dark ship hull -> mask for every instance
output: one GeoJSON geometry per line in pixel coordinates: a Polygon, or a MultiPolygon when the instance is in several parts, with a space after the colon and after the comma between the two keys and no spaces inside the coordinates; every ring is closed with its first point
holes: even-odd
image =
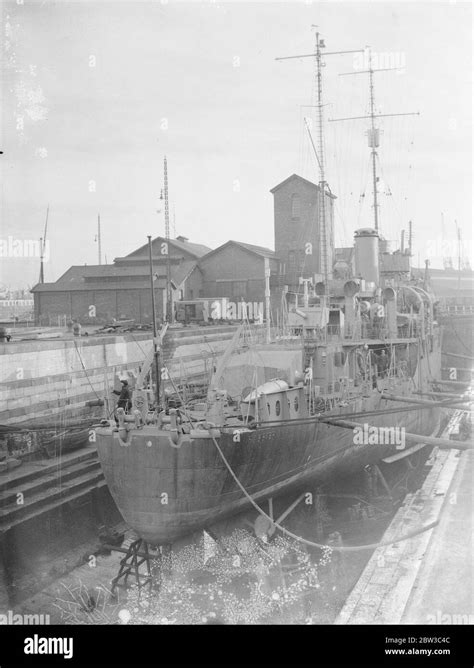
{"type": "MultiPolygon", "coordinates": [[[[124,445],[116,429],[111,439],[110,429],[97,428],[97,447],[103,471],[111,493],[126,522],[144,539],[152,544],[168,544],[180,537],[211,525],[221,519],[250,507],[249,500],[238,486],[216,447],[216,442],[242,486],[255,501],[295,489],[306,487],[308,492],[314,491],[315,485],[328,482],[332,477],[354,473],[365,466],[399,451],[394,444],[355,444],[352,430],[311,421],[306,423],[274,425],[241,432],[236,442],[235,430],[221,430],[216,438],[184,436],[178,445],[173,442],[169,431],[159,431],[152,425],[129,432],[128,444],[124,445]]],[[[382,390],[409,397],[413,379],[383,379],[364,397],[357,398],[349,405],[341,406],[324,414],[338,416],[354,413],[361,424],[366,421],[360,419],[360,412],[392,410],[395,404],[381,397],[382,390]]],[[[415,434],[432,435],[438,425],[439,409],[422,407],[418,409],[367,417],[370,425],[385,427],[400,427],[415,434]]],[[[440,370],[439,352],[425,357],[422,362],[421,376],[427,377],[425,367],[429,365],[432,373],[440,370]]]]}

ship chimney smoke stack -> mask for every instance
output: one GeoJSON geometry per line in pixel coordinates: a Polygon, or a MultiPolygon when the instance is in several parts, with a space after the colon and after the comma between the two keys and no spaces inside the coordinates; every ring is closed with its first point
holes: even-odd
{"type": "Polygon", "coordinates": [[[371,228],[363,228],[356,231],[354,236],[355,250],[355,266],[356,276],[363,279],[367,282],[371,282],[378,286],[379,282],[379,237],[377,232],[371,228]]]}

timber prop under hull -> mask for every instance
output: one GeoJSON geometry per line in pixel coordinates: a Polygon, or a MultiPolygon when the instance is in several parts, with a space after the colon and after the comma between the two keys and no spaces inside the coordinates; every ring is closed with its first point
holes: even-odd
{"type": "MultiPolygon", "coordinates": [[[[111,493],[126,522],[146,541],[155,545],[171,543],[180,537],[211,525],[217,521],[246,509],[251,504],[231,475],[212,438],[184,438],[178,448],[172,443],[169,431],[158,431],[156,426],[147,426],[139,430],[134,428],[129,434],[128,445],[123,446],[116,431],[111,439],[110,429],[97,428],[97,447],[104,474],[111,493]]],[[[308,491],[314,491],[314,485],[329,481],[331,477],[350,474],[395,452],[396,445],[355,445],[353,431],[315,421],[306,423],[277,425],[241,432],[237,441],[231,429],[216,438],[219,447],[241,484],[255,501],[308,485],[308,491]]],[[[372,425],[382,427],[404,427],[407,431],[430,436],[438,422],[440,413],[435,407],[370,416],[367,421],[372,425]]],[[[382,411],[390,406],[375,388],[369,397],[357,399],[351,407],[341,407],[326,414],[336,416],[351,412],[382,411]]]]}

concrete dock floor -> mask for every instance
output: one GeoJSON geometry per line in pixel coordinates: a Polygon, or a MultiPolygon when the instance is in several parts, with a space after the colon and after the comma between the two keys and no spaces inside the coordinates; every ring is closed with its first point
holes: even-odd
{"type": "Polygon", "coordinates": [[[473,526],[474,496],[474,454],[472,450],[462,453],[443,507],[440,522],[436,528],[430,545],[419,572],[418,577],[402,617],[402,623],[419,624],[474,623],[473,526]]]}
{"type": "Polygon", "coordinates": [[[432,467],[421,489],[407,497],[388,528],[383,540],[391,539],[438,520],[435,527],[408,540],[379,548],[375,551],[336,620],[335,624],[459,624],[474,623],[473,526],[474,451],[434,451],[432,455],[432,467]]]}

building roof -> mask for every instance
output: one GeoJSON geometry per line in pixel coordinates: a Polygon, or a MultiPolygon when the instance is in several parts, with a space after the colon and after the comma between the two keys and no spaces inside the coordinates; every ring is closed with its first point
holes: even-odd
{"type": "Polygon", "coordinates": [[[57,279],[56,283],[84,282],[84,278],[97,278],[113,276],[121,277],[128,275],[141,275],[145,276],[148,272],[146,268],[138,266],[132,267],[112,264],[110,265],[76,265],[72,266],[61,276],[57,279]]]}
{"type": "MultiPolygon", "coordinates": [[[[187,241],[183,241],[184,237],[180,236],[179,238],[168,240],[169,244],[176,249],[184,251],[197,258],[200,258],[212,250],[212,249],[202,244],[198,244],[187,241]]],[[[123,258],[117,258],[118,260],[122,260],[132,258],[137,255],[141,255],[148,252],[148,244],[143,245],[123,258]]],[[[152,240],[152,246],[156,243],[165,242],[167,238],[159,236],[152,240]]]]}
{"type": "MultiPolygon", "coordinates": [[[[459,271],[454,269],[447,270],[430,267],[428,271],[429,282],[437,298],[438,297],[454,296],[467,293],[472,296],[474,289],[474,272],[471,270],[463,270],[459,271]]],[[[424,279],[425,270],[420,268],[413,268],[411,273],[413,278],[420,280],[424,279]]]]}
{"type": "Polygon", "coordinates": [[[275,257],[275,251],[268,248],[256,245],[231,240],[227,243],[232,243],[242,247],[250,252],[260,255],[264,257],[275,257]]]}
{"type": "MultiPolygon", "coordinates": [[[[283,181],[271,189],[270,191],[272,194],[282,187],[286,185],[291,181],[296,179],[320,191],[319,185],[312,182],[294,173],[283,181]]],[[[327,196],[331,197],[332,199],[336,199],[336,196],[331,193],[326,192],[327,196]]]]}
{"type": "Polygon", "coordinates": [[[99,280],[87,282],[73,282],[69,284],[65,282],[47,283],[39,283],[32,288],[29,292],[36,293],[67,292],[84,291],[98,291],[119,289],[123,290],[128,289],[150,288],[150,281],[144,280],[134,281],[120,280],[108,282],[103,282],[99,280]]]}
{"type": "MultiPolygon", "coordinates": [[[[448,280],[452,279],[453,277],[457,279],[460,275],[461,278],[474,279],[474,271],[470,269],[462,269],[459,273],[459,270],[455,269],[445,269],[435,268],[429,267],[429,272],[430,276],[434,277],[438,277],[443,279],[448,280]]],[[[417,268],[413,267],[412,270],[412,275],[423,277],[425,272],[425,268],[417,268]]]]}
{"type": "MultiPolygon", "coordinates": [[[[114,265],[88,265],[84,266],[73,266],[59,279],[53,283],[36,284],[30,292],[51,292],[89,290],[101,290],[137,288],[150,288],[148,267],[133,267],[126,266],[118,267],[114,265]],[[106,277],[118,280],[100,280],[106,277]],[[132,278],[134,280],[126,280],[132,278]]],[[[170,278],[177,287],[183,283],[197,266],[197,262],[193,260],[185,260],[170,265],[170,278]]],[[[158,276],[156,287],[166,287],[166,264],[154,265],[154,274],[158,276]]]]}
{"type": "Polygon", "coordinates": [[[202,259],[206,259],[213,254],[221,251],[226,247],[230,245],[236,246],[244,250],[253,254],[261,257],[276,258],[275,251],[268,248],[246,243],[233,240],[229,240],[217,248],[213,250],[206,254],[202,259]]]}

